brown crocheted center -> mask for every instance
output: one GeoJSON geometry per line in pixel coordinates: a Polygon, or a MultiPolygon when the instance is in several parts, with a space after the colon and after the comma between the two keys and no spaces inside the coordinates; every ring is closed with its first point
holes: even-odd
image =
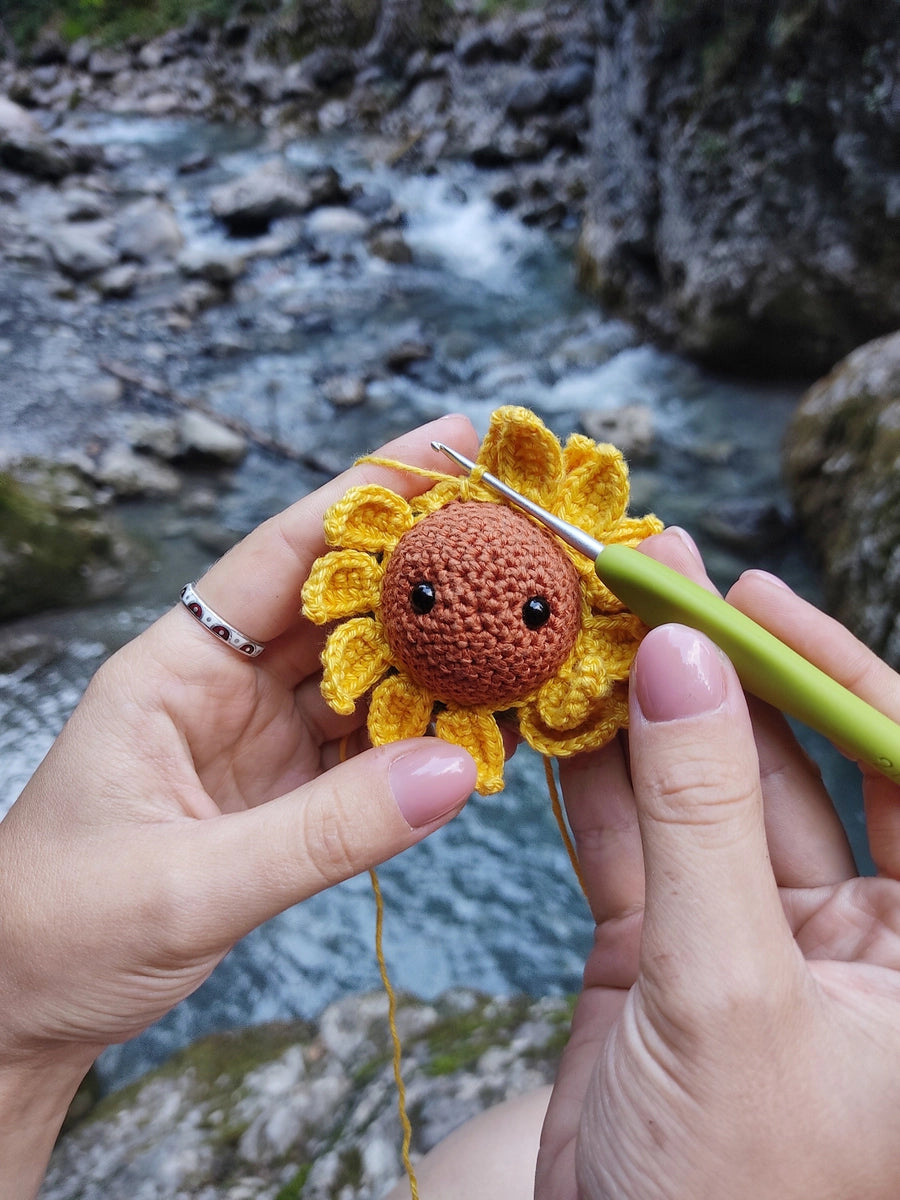
{"type": "Polygon", "coordinates": [[[490,704],[496,712],[521,700],[556,673],[574,646],[580,625],[580,590],[577,574],[568,556],[547,535],[519,513],[496,503],[458,500],[424,518],[402,537],[388,563],[382,589],[381,616],[392,652],[413,679],[439,699],[467,706],[490,704]]]}

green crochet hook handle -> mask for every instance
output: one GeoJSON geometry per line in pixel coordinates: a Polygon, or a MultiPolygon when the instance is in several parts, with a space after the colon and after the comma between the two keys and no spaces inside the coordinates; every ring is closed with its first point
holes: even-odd
{"type": "Polygon", "coordinates": [[[606,544],[594,561],[598,578],[625,604],[650,627],[677,621],[708,635],[730,658],[746,690],[825,735],[846,753],[872,766],[895,782],[900,782],[900,726],[842,686],[736,608],[665,565],[626,545],[606,544]]]}
{"type": "MultiPolygon", "coordinates": [[[[585,531],[546,510],[493,475],[481,469],[479,479],[522,509],[594,562],[597,576],[627,607],[651,627],[677,621],[707,634],[729,656],[746,690],[825,735],[847,753],[873,767],[895,782],[900,782],[900,725],[863,701],[730,604],[661,563],[629,546],[600,543],[585,531]]],[[[477,464],[441,442],[432,442],[432,446],[471,473],[477,464]]]]}

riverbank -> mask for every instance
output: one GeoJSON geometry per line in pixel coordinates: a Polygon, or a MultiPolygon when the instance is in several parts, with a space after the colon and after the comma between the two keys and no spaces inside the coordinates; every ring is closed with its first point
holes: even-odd
{"type": "MultiPolygon", "coordinates": [[[[316,1022],[272,1025],[203,1040],[119,1095],[109,1097],[63,1138],[54,1155],[40,1199],[50,1200],[282,1200],[377,1200],[402,1173],[400,1125],[384,994],[351,996],[328,1007],[316,1022]]],[[[567,1036],[572,1006],[567,999],[488,998],[459,988],[429,1004],[403,999],[398,1010],[414,1161],[464,1121],[498,1103],[551,1082],[567,1036]]]]}

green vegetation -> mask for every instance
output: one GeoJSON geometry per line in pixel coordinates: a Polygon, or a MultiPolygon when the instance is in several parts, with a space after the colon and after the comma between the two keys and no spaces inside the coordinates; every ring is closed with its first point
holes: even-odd
{"type": "MultiPolygon", "coordinates": [[[[151,1077],[181,1079],[188,1073],[204,1088],[231,1098],[250,1071],[279,1057],[284,1051],[310,1036],[310,1029],[301,1021],[257,1025],[244,1030],[210,1035],[180,1050],[152,1073],[103,1098],[90,1114],[90,1120],[102,1119],[129,1105],[151,1077]]],[[[239,1132],[233,1127],[224,1131],[222,1140],[233,1141],[239,1132]]]]}
{"type": "Polygon", "coordinates": [[[53,29],[70,43],[82,36],[89,36],[104,44],[118,44],[133,36],[145,39],[155,36],[170,28],[182,26],[194,18],[217,22],[225,21],[240,7],[236,0],[150,0],[149,4],[134,0],[22,0],[14,16],[8,18],[8,31],[19,48],[27,48],[43,30],[53,29]]]}
{"type": "Polygon", "coordinates": [[[491,1015],[489,1000],[468,1012],[452,1013],[438,1022],[428,1031],[427,1042],[431,1057],[424,1067],[425,1072],[432,1076],[447,1075],[461,1069],[473,1067],[486,1050],[507,1043],[511,1034],[526,1016],[530,1002],[526,997],[518,997],[491,1015]]]}
{"type": "Polygon", "coordinates": [[[63,605],[83,599],[87,590],[91,567],[115,558],[115,548],[111,530],[94,507],[90,494],[66,468],[53,469],[48,473],[32,464],[27,468],[36,478],[27,481],[0,472],[0,620],[7,620],[46,607],[47,597],[52,595],[55,605],[63,605]]]}
{"type": "MultiPolygon", "coordinates": [[[[277,0],[133,0],[20,0],[13,13],[5,16],[6,31],[20,50],[27,50],[42,32],[53,29],[69,44],[86,35],[103,45],[121,44],[130,38],[146,40],[173,28],[181,27],[195,19],[219,25],[235,15],[253,16],[278,15],[279,22],[290,19],[296,4],[282,4],[277,0]]],[[[505,12],[525,11],[541,7],[547,0],[478,0],[477,10],[487,18],[505,12]]],[[[348,0],[347,6],[349,16],[372,18],[373,11],[377,12],[378,0],[348,0]]],[[[435,0],[439,6],[452,7],[452,0],[435,0]]],[[[0,16],[0,35],[3,31],[4,18],[0,16]]]]}
{"type": "Polygon", "coordinates": [[[280,1189],[276,1195],[275,1200],[300,1200],[311,1169],[311,1164],[304,1164],[293,1178],[280,1189]]]}

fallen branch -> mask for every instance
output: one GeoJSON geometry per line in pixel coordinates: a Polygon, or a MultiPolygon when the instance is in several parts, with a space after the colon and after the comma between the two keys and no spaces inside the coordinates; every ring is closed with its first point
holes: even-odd
{"type": "Polygon", "coordinates": [[[281,440],[262,433],[242,419],[221,413],[199,399],[177,392],[159,377],[145,374],[128,364],[113,360],[101,359],[98,363],[101,369],[123,382],[153,395],[165,398],[180,409],[196,412],[228,428],[262,450],[323,473],[330,474],[332,470],[314,455],[300,450],[281,440]]]}

